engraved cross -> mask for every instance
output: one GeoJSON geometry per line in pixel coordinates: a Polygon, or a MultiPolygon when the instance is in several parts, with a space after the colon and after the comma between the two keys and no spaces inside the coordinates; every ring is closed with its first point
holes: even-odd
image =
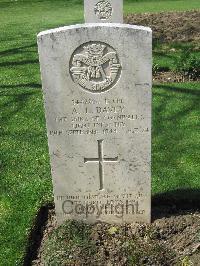
{"type": "Polygon", "coordinates": [[[104,188],[104,163],[107,163],[118,162],[118,156],[114,158],[104,158],[103,151],[103,140],[97,140],[98,144],[98,158],[84,158],[84,163],[94,162],[99,164],[99,172],[100,186],[100,190],[103,190],[104,188]]]}

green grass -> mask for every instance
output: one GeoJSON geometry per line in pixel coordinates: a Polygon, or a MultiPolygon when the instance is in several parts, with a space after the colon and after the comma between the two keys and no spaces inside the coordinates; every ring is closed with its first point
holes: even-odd
{"type": "MultiPolygon", "coordinates": [[[[153,49],[154,66],[155,65],[157,65],[158,70],[166,70],[164,71],[176,70],[178,62],[180,62],[180,57],[187,51],[189,51],[191,57],[193,55],[197,57],[200,57],[200,48],[198,44],[196,43],[172,43],[168,44],[164,43],[155,43],[153,49]]],[[[189,58],[185,58],[186,60],[189,58]]]]}
{"type": "Polygon", "coordinates": [[[192,198],[192,190],[200,189],[200,167],[198,159],[200,154],[199,148],[200,142],[199,126],[200,110],[199,105],[200,91],[200,87],[198,83],[181,83],[177,84],[154,85],[153,90],[153,144],[152,148],[153,152],[153,183],[152,181],[153,194],[165,193],[169,192],[170,196],[174,192],[173,197],[192,198]],[[185,195],[182,191],[188,191],[185,195]],[[175,193],[176,189],[180,193],[175,193]]]}
{"type": "Polygon", "coordinates": [[[14,265],[14,262],[22,256],[26,243],[26,238],[29,232],[30,227],[33,222],[33,218],[41,205],[45,202],[52,199],[52,190],[49,165],[49,160],[47,148],[47,142],[45,130],[45,123],[42,99],[40,89],[38,89],[17,86],[15,89],[11,87],[0,90],[0,103],[2,112],[1,129],[1,143],[0,147],[1,151],[0,165],[1,169],[0,202],[0,236],[3,247],[1,246],[0,265],[14,265]]]}
{"type": "Polygon", "coordinates": [[[197,0],[193,0],[189,1],[185,0],[125,0],[125,5],[124,9],[125,13],[136,13],[151,12],[155,12],[174,11],[184,11],[194,9],[199,9],[200,7],[200,2],[197,0]]]}
{"type": "MultiPolygon", "coordinates": [[[[42,203],[52,200],[52,190],[47,143],[41,86],[36,40],[36,34],[42,30],[64,25],[83,22],[83,11],[79,1],[64,1],[0,1],[0,53],[1,59],[0,63],[1,73],[0,79],[1,93],[0,101],[2,118],[0,123],[1,131],[1,138],[0,145],[1,150],[0,165],[1,176],[0,183],[0,236],[2,245],[0,249],[0,265],[14,265],[19,264],[23,256],[27,242],[27,236],[32,225],[36,212],[42,203]]],[[[197,164],[199,138],[197,134],[198,112],[199,103],[197,93],[198,85],[194,83],[186,84],[158,86],[154,87],[153,167],[153,194],[183,189],[199,189],[199,174],[200,170],[197,164]]],[[[157,12],[157,1],[137,2],[132,3],[125,1],[125,12],[149,11],[154,7],[157,12]]],[[[163,10],[167,10],[163,7],[172,2],[177,3],[177,9],[181,7],[192,9],[199,6],[198,1],[182,1],[167,1],[161,1],[163,10]]],[[[172,61],[168,60],[162,47],[155,46],[155,60],[170,68],[172,61]]],[[[176,5],[172,4],[169,9],[176,5]]]]}

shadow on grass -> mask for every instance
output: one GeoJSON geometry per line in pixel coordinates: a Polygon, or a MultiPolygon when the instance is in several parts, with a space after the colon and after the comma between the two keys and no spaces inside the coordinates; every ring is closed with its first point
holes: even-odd
{"type": "MultiPolygon", "coordinates": [[[[20,76],[22,80],[25,76],[25,80],[27,80],[29,74],[33,79],[35,75],[35,70],[39,64],[39,61],[36,48],[38,44],[34,43],[32,44],[23,46],[2,51],[0,51],[0,56],[4,58],[4,62],[0,62],[0,68],[7,67],[12,67],[9,73],[16,75],[18,77],[20,72],[20,76]],[[31,58],[26,58],[27,55],[28,56],[28,53],[32,53],[31,58]],[[25,67],[23,71],[22,72],[20,66],[24,66],[25,67]],[[34,47],[34,50],[29,48],[31,48],[34,47]],[[22,58],[22,53],[23,55],[23,61],[22,58]]],[[[35,82],[29,83],[12,84],[14,80],[11,79],[8,74],[6,69],[2,69],[2,75],[3,79],[1,80],[5,80],[4,84],[0,84],[0,89],[13,89],[17,88],[20,89],[25,88],[23,89],[41,88],[42,86],[36,81],[38,81],[36,76],[35,78],[35,82]]],[[[39,69],[38,67],[37,72],[39,69]]],[[[2,96],[2,91],[1,94],[2,96]]]]}
{"type": "Polygon", "coordinates": [[[200,96],[200,89],[199,91],[195,89],[188,89],[185,87],[176,87],[172,85],[166,85],[158,84],[160,85],[155,85],[153,86],[155,90],[156,93],[158,88],[158,91],[161,87],[164,91],[165,90],[170,92],[171,91],[179,93],[189,94],[193,95],[200,96]]]}
{"type": "MultiPolygon", "coordinates": [[[[28,104],[30,98],[37,95],[38,94],[38,90],[34,91],[27,91],[26,87],[24,93],[21,88],[20,91],[20,93],[15,91],[18,89],[16,89],[16,87],[14,93],[13,91],[9,92],[7,87],[7,89],[1,91],[0,94],[0,95],[2,99],[6,98],[5,99],[1,104],[2,116],[1,123],[2,127],[4,125],[7,127],[9,124],[10,119],[15,116],[19,113],[23,112],[23,108],[24,110],[28,104]]],[[[21,126],[16,124],[16,129],[17,129],[21,126]]],[[[33,86],[32,85],[32,89],[36,87],[39,85],[35,84],[35,87],[33,86]]],[[[26,85],[27,85],[28,88],[28,84],[23,84],[22,85],[23,88],[26,85]]]]}
{"type": "Polygon", "coordinates": [[[26,266],[32,265],[33,260],[37,258],[38,248],[40,247],[41,243],[44,233],[45,228],[47,224],[49,213],[53,208],[54,210],[54,205],[50,203],[46,205],[41,207],[37,214],[35,219],[33,223],[33,227],[32,228],[29,236],[28,245],[26,249],[26,254],[24,258],[23,265],[26,266]]]}
{"type": "Polygon", "coordinates": [[[29,45],[19,47],[17,48],[8,49],[3,51],[0,51],[0,55],[2,56],[13,55],[19,53],[28,53],[32,52],[35,53],[35,51],[26,50],[24,49],[35,47],[37,47],[37,45],[38,44],[34,43],[29,45]]]}
{"type": "Polygon", "coordinates": [[[41,84],[37,83],[28,83],[26,84],[19,84],[5,85],[1,85],[0,88],[5,89],[11,89],[20,88],[18,89],[25,88],[29,88],[27,89],[31,88],[29,89],[36,88],[41,88],[42,86],[41,84]]]}
{"type": "Polygon", "coordinates": [[[194,212],[198,210],[200,210],[200,189],[179,189],[181,190],[176,189],[178,190],[168,191],[170,192],[161,193],[152,197],[152,222],[157,219],[173,216],[180,215],[188,212],[189,211],[194,212]]]}
{"type": "Polygon", "coordinates": [[[34,60],[30,60],[18,61],[4,62],[0,63],[0,67],[14,66],[23,65],[29,64],[33,64],[37,63],[38,65],[39,61],[40,60],[36,59],[34,60]]]}
{"type": "Polygon", "coordinates": [[[157,56],[161,56],[166,58],[175,60],[176,58],[176,54],[167,54],[166,52],[158,51],[153,51],[154,57],[156,55],[157,56]]]}
{"type": "Polygon", "coordinates": [[[153,120],[152,163],[153,183],[152,181],[153,192],[157,194],[167,190],[169,191],[194,188],[199,189],[200,187],[200,179],[198,180],[199,173],[198,160],[199,149],[198,145],[199,141],[198,134],[198,124],[199,98],[200,94],[195,84],[186,84],[165,84],[155,85],[153,89],[153,120]]]}

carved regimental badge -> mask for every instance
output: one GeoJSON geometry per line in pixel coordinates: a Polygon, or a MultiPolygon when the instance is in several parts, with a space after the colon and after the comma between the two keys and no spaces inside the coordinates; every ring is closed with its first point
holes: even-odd
{"type": "Polygon", "coordinates": [[[70,62],[70,73],[72,78],[74,82],[78,84],[87,91],[94,93],[99,93],[104,92],[112,88],[120,78],[121,69],[121,65],[118,58],[117,54],[113,47],[107,44],[99,42],[89,42],[82,45],[76,49],[72,55],[70,62]]]}
{"type": "Polygon", "coordinates": [[[112,15],[113,10],[110,2],[106,1],[100,1],[95,5],[94,10],[94,11],[97,17],[102,20],[109,19],[112,15]]]}

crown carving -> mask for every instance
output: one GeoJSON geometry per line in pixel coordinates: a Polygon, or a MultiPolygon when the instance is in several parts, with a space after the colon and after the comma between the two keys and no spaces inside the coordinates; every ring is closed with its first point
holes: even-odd
{"type": "Polygon", "coordinates": [[[94,56],[94,55],[98,56],[102,56],[104,52],[105,48],[105,45],[97,44],[93,44],[89,45],[85,47],[84,48],[85,51],[89,54],[94,56]]]}

